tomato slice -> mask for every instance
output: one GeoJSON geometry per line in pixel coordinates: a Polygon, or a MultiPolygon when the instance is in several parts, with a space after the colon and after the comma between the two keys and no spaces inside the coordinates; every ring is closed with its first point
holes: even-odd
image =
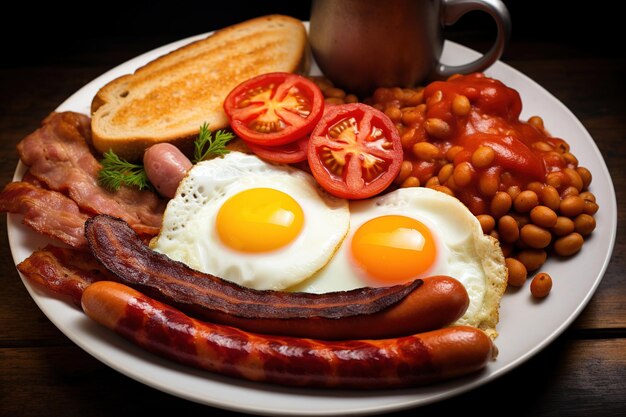
{"type": "Polygon", "coordinates": [[[249,149],[261,158],[269,161],[286,164],[291,164],[304,161],[307,159],[307,152],[309,140],[309,136],[308,135],[300,139],[283,145],[275,146],[265,146],[247,142],[246,143],[249,149]]]}
{"type": "Polygon", "coordinates": [[[399,172],[403,159],[403,153],[399,133],[392,121],[382,112],[370,106],[360,103],[354,103],[334,106],[324,115],[310,136],[308,152],[308,160],[312,173],[320,185],[330,193],[341,198],[358,199],[371,197],[381,192],[390,185],[399,172]]]}
{"type": "Polygon", "coordinates": [[[292,73],[275,72],[261,75],[250,79],[242,83],[233,89],[227,97],[224,103],[224,110],[229,119],[232,128],[238,136],[250,143],[266,146],[276,146],[295,141],[309,134],[313,129],[323,114],[324,98],[320,89],[314,82],[304,77],[292,73]]]}

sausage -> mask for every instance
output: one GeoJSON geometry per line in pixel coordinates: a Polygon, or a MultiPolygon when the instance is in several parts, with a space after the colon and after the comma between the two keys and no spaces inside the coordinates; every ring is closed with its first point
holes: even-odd
{"type": "Polygon", "coordinates": [[[257,333],[326,339],[388,338],[435,329],[451,324],[463,315],[469,304],[469,297],[464,286],[454,278],[446,276],[436,276],[401,285],[381,288],[365,288],[321,294],[253,290],[191,268],[149,248],[123,220],[100,214],[88,220],[85,225],[85,235],[93,255],[110,271],[117,276],[116,280],[139,290],[156,299],[173,306],[196,318],[234,326],[257,333]]]}
{"type": "Polygon", "coordinates": [[[450,327],[394,339],[331,341],[253,334],[233,327],[196,320],[125,285],[109,281],[99,281],[87,287],[81,301],[84,312],[92,319],[149,351],[175,361],[206,370],[249,380],[293,386],[371,389],[406,387],[427,384],[472,373],[484,368],[495,356],[496,350],[490,338],[481,330],[467,326],[450,327]]]}
{"type": "Polygon", "coordinates": [[[159,143],[150,147],[145,151],[143,159],[144,169],[149,180],[160,194],[171,199],[175,195],[178,185],[192,166],[191,161],[175,146],[169,143],[159,143]]]}

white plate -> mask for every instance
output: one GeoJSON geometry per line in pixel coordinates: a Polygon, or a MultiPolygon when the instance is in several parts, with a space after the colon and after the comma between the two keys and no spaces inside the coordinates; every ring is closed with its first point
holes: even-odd
{"type": "MultiPolygon", "coordinates": [[[[554,286],[548,298],[540,302],[533,300],[527,286],[518,292],[507,292],[502,301],[498,338],[499,358],[478,375],[423,388],[368,392],[294,389],[237,380],[182,366],[149,354],[89,320],[80,310],[33,287],[23,278],[24,284],[41,310],[68,338],[102,362],[137,381],[179,397],[219,408],[266,415],[304,415],[367,414],[398,410],[427,404],[457,395],[491,381],[518,366],[545,347],[567,328],[587,304],[602,278],[612,253],[616,231],[617,215],[615,194],[609,172],[595,143],[583,126],[567,108],[543,88],[523,74],[501,62],[497,62],[485,73],[520,91],[524,105],[523,119],[536,114],[542,116],[549,131],[555,136],[565,139],[582,165],[590,169],[593,175],[591,190],[596,196],[601,210],[596,214],[597,228],[577,256],[565,261],[550,259],[542,269],[553,276],[554,286]]],[[[91,99],[102,85],[177,47],[207,35],[201,35],[164,46],[124,63],[89,83],[64,102],[57,110],[62,111],[71,110],[88,114],[91,99]]],[[[21,224],[21,215],[8,215],[8,233],[14,261],[18,263],[27,257],[45,240],[21,224]]],[[[446,42],[443,61],[452,64],[465,63],[476,58],[479,53],[454,43],[446,42]]],[[[19,163],[14,179],[20,179],[25,167],[19,163]]]]}

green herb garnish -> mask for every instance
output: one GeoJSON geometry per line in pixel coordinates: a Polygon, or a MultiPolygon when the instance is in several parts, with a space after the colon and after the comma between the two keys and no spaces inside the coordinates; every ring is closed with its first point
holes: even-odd
{"type": "Polygon", "coordinates": [[[101,160],[102,168],[99,173],[98,178],[100,185],[112,191],[117,191],[123,185],[136,187],[140,190],[147,189],[152,189],[143,166],[138,164],[131,163],[119,157],[111,150],[103,154],[103,159],[101,160]]]}
{"type": "Polygon", "coordinates": [[[214,137],[208,127],[206,121],[200,128],[199,135],[194,144],[194,160],[192,161],[194,164],[213,156],[223,155],[229,153],[229,151],[225,146],[234,136],[232,133],[221,130],[216,131],[214,137]]]}

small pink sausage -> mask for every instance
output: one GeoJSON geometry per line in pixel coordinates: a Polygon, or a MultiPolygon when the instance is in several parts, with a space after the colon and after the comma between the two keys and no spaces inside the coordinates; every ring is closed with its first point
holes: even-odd
{"type": "Polygon", "coordinates": [[[150,147],[145,151],[143,160],[146,173],[150,181],[159,193],[165,197],[171,198],[175,195],[178,185],[192,166],[191,161],[175,146],[169,143],[160,143],[150,147]]]}

